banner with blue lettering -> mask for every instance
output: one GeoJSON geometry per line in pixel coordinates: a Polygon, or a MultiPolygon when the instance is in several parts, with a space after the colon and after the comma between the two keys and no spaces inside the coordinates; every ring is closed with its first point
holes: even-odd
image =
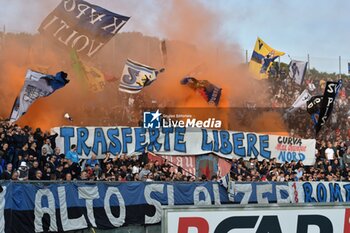
{"type": "Polygon", "coordinates": [[[82,0],[64,0],[44,19],[39,28],[39,32],[71,51],[71,49],[76,50],[79,55],[90,58],[106,44],[125,24],[129,19],[129,17],[117,14],[109,11],[99,6],[94,5],[82,0]]]}
{"type": "Polygon", "coordinates": [[[237,204],[245,204],[256,203],[260,204],[269,203],[296,203],[341,202],[350,202],[350,182],[258,182],[254,183],[242,182],[231,182],[228,192],[230,201],[237,204]]]}
{"type": "Polygon", "coordinates": [[[229,202],[226,189],[214,182],[196,183],[158,183],[146,182],[110,183],[73,183],[49,184],[7,183],[2,185],[4,190],[0,194],[0,233],[5,233],[63,232],[88,228],[109,229],[132,224],[155,224],[161,222],[161,205],[220,205],[229,202]]]}
{"type": "Polygon", "coordinates": [[[303,139],[284,136],[230,131],[224,130],[217,130],[194,128],[167,127],[159,128],[119,127],[70,127],[52,128],[59,135],[56,139],[56,145],[67,154],[72,144],[77,144],[77,152],[81,158],[86,159],[90,157],[94,152],[100,160],[105,157],[105,153],[109,151],[114,155],[119,154],[124,154],[131,155],[137,153],[141,153],[146,146],[149,151],[162,155],[201,155],[209,153],[214,153],[222,157],[230,159],[235,158],[242,158],[248,160],[252,157],[257,157],[259,160],[276,158],[277,162],[281,163],[288,162],[292,160],[297,161],[301,160],[306,165],[313,165],[315,161],[315,139],[303,139]]]}

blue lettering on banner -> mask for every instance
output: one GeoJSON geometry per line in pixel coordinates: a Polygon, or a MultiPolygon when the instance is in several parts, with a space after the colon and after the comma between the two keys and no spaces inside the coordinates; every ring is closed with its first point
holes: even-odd
{"type": "Polygon", "coordinates": [[[167,151],[171,151],[170,144],[170,133],[173,133],[173,128],[171,127],[166,128],[168,127],[164,128],[162,128],[162,132],[164,135],[164,150],[167,151]]]}
{"type": "Polygon", "coordinates": [[[117,128],[111,128],[107,130],[107,137],[109,138],[110,142],[108,149],[108,151],[115,155],[120,153],[121,149],[121,144],[118,138],[119,134],[119,129],[117,128]]]}
{"type": "Polygon", "coordinates": [[[327,200],[327,191],[326,187],[323,183],[319,183],[317,186],[317,196],[318,202],[326,202],[327,200]]]}
{"type": "Polygon", "coordinates": [[[218,131],[216,130],[212,130],[213,138],[213,144],[214,142],[213,147],[213,151],[215,152],[219,152],[219,142],[218,131]]]}
{"type": "Polygon", "coordinates": [[[220,153],[224,154],[225,155],[230,154],[232,151],[232,145],[229,140],[230,139],[229,132],[225,131],[220,131],[220,136],[221,142],[220,153]]]}
{"type": "Polygon", "coordinates": [[[316,199],[312,197],[313,192],[313,188],[311,184],[312,183],[307,182],[303,183],[304,197],[305,204],[306,203],[313,202],[316,202],[316,199]]]}
{"type": "Polygon", "coordinates": [[[237,182],[232,182],[231,187],[229,190],[229,195],[232,201],[237,204],[266,203],[305,203],[328,202],[345,202],[350,203],[350,182],[271,182],[267,183],[263,182],[259,183],[237,182]]]}
{"type": "Polygon", "coordinates": [[[208,139],[208,134],[206,129],[201,129],[202,133],[202,140],[201,149],[204,151],[212,151],[212,150],[213,145],[211,141],[209,144],[208,139]]]}
{"type": "Polygon", "coordinates": [[[102,159],[104,155],[108,151],[115,155],[123,153],[129,155],[142,152],[146,146],[149,151],[162,153],[165,155],[174,155],[178,152],[184,153],[188,153],[192,155],[204,154],[212,152],[228,159],[239,157],[247,159],[251,157],[256,157],[260,160],[265,159],[270,159],[273,151],[273,157],[278,159],[279,162],[305,160],[309,160],[304,164],[310,163],[310,154],[306,155],[305,153],[280,151],[270,147],[275,147],[274,142],[270,142],[269,135],[262,135],[251,133],[235,132],[224,130],[190,129],[195,131],[186,133],[187,128],[179,127],[152,128],[130,127],[63,127],[55,130],[61,134],[56,139],[56,144],[62,151],[69,152],[71,144],[77,144],[77,153],[84,158],[89,157],[93,152],[97,155],[98,159],[102,159]]]}
{"type": "Polygon", "coordinates": [[[92,150],[95,154],[99,154],[98,153],[99,144],[101,144],[102,152],[103,154],[107,152],[107,144],[104,133],[102,128],[96,128],[95,130],[94,141],[92,150]]]}
{"type": "Polygon", "coordinates": [[[89,134],[89,130],[87,128],[83,127],[77,129],[77,153],[81,155],[83,150],[85,154],[88,155],[90,154],[91,147],[87,146],[86,143],[87,138],[88,140],[89,134]]]}
{"type": "Polygon", "coordinates": [[[279,161],[284,162],[291,162],[292,160],[297,161],[304,161],[305,159],[305,155],[302,153],[293,152],[287,151],[281,151],[279,154],[278,159],[279,161]]]}
{"type": "Polygon", "coordinates": [[[132,135],[131,137],[132,132],[131,128],[122,128],[122,132],[123,144],[123,148],[122,152],[124,153],[128,153],[128,147],[127,145],[132,143],[132,135]]]}
{"type": "Polygon", "coordinates": [[[255,145],[257,141],[257,136],[255,134],[249,133],[247,135],[247,156],[250,156],[251,158],[251,154],[253,151],[253,154],[256,158],[259,154],[259,153],[255,146],[255,145]]]}
{"type": "Polygon", "coordinates": [[[341,194],[340,185],[337,183],[329,183],[330,198],[330,202],[334,202],[336,201],[343,202],[343,199],[341,194]]]}
{"type": "Polygon", "coordinates": [[[350,184],[347,184],[342,187],[346,190],[345,191],[346,195],[345,202],[350,202],[350,184]]]}
{"type": "Polygon", "coordinates": [[[267,150],[265,150],[269,148],[269,136],[267,135],[261,135],[259,136],[260,144],[260,155],[265,158],[270,160],[271,152],[267,150]]]}
{"type": "Polygon", "coordinates": [[[174,149],[175,151],[182,152],[186,153],[186,142],[184,140],[184,136],[186,132],[186,128],[175,128],[175,142],[174,149]]]}
{"type": "Polygon", "coordinates": [[[146,135],[145,137],[146,132],[146,128],[142,128],[144,127],[140,128],[136,128],[134,129],[135,135],[135,151],[138,152],[142,152],[144,149],[146,145],[145,140],[146,142],[146,135]]]}
{"type": "Polygon", "coordinates": [[[64,142],[64,153],[66,154],[70,149],[71,144],[70,142],[70,138],[75,137],[75,132],[73,127],[61,127],[60,130],[60,134],[62,138],[63,136],[64,142]]]}
{"type": "Polygon", "coordinates": [[[147,151],[154,151],[153,149],[154,147],[156,151],[159,151],[162,145],[156,140],[159,138],[159,128],[148,128],[149,132],[149,144],[147,149],[149,150],[147,151]]]}
{"type": "Polygon", "coordinates": [[[243,146],[243,144],[244,134],[242,133],[235,133],[233,134],[234,148],[234,153],[239,156],[241,157],[245,157],[245,150],[243,146]]]}

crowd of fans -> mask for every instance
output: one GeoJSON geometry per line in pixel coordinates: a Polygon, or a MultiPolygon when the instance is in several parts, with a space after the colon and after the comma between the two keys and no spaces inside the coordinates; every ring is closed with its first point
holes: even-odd
{"type": "Polygon", "coordinates": [[[184,181],[207,180],[206,177],[197,178],[193,175],[188,177],[180,167],[175,167],[165,160],[161,165],[159,161],[153,162],[149,161],[147,151],[139,155],[127,156],[125,155],[115,156],[110,153],[106,154],[104,159],[97,159],[97,155],[92,155],[90,159],[86,160],[80,160],[76,150],[76,145],[72,145],[70,150],[66,154],[62,153],[55,143],[56,134],[52,134],[48,132],[42,132],[39,128],[34,131],[27,125],[23,128],[7,121],[0,121],[0,177],[4,180],[64,180],[69,181],[73,180],[94,181],[184,181]]]}
{"type": "MultiPolygon", "coordinates": [[[[148,161],[147,152],[137,155],[129,156],[123,155],[117,156],[107,153],[103,159],[97,159],[95,154],[88,160],[80,160],[76,151],[76,146],[72,145],[71,150],[65,154],[55,145],[56,133],[44,132],[39,128],[34,130],[27,126],[22,127],[4,120],[0,123],[0,178],[4,180],[75,180],[94,181],[98,180],[105,181],[205,181],[210,180],[214,181],[220,179],[222,174],[212,174],[211,178],[204,175],[197,177],[187,172],[166,160],[154,161],[148,161]]],[[[331,118],[320,134],[316,138],[316,163],[312,166],[306,166],[300,161],[287,162],[283,164],[276,163],[275,159],[259,161],[253,158],[248,161],[233,159],[231,163],[231,179],[237,181],[344,181],[350,181],[350,84],[349,80],[343,80],[343,86],[340,90],[331,118]]],[[[301,86],[294,83],[283,71],[270,77],[268,91],[271,97],[271,108],[289,108],[303,90],[307,89],[311,95],[322,95],[327,80],[308,77],[301,86]]],[[[315,138],[312,120],[305,109],[301,109],[287,116],[286,121],[289,126],[291,136],[306,138],[315,138]]]]}
{"type": "MultiPolygon", "coordinates": [[[[154,161],[149,161],[147,152],[139,155],[128,156],[124,155],[117,156],[107,153],[104,159],[98,159],[93,154],[89,160],[80,160],[76,151],[76,145],[71,145],[71,150],[64,155],[55,144],[57,134],[45,133],[39,129],[33,130],[27,126],[23,128],[5,121],[0,121],[0,178],[6,180],[73,180],[94,181],[98,180],[105,181],[198,181],[217,180],[221,177],[214,174],[210,177],[189,175],[187,172],[166,160],[154,161]]],[[[234,159],[230,162],[232,166],[230,174],[232,179],[238,181],[318,181],[322,180],[333,181],[350,181],[350,161],[346,158],[350,157],[347,142],[333,143],[329,141],[327,145],[324,140],[317,147],[316,162],[314,166],[306,166],[300,161],[295,161],[278,164],[275,159],[259,161],[253,158],[248,161],[234,159]]]]}

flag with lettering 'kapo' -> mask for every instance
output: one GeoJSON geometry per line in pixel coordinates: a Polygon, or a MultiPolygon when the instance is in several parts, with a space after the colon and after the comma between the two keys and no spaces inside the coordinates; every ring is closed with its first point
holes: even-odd
{"type": "Polygon", "coordinates": [[[43,21],[38,29],[41,34],[45,35],[51,40],[56,42],[70,51],[73,49],[76,50],[79,55],[86,58],[91,58],[126,24],[130,17],[114,13],[96,5],[94,5],[82,0],[63,0],[43,21]]]}

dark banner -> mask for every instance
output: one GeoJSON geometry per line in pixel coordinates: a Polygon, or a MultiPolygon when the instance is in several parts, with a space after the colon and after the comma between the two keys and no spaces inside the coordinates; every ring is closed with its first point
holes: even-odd
{"type": "Polygon", "coordinates": [[[44,20],[40,26],[39,32],[47,36],[69,50],[76,50],[81,55],[90,58],[108,42],[125,24],[128,21],[129,17],[117,14],[109,11],[101,7],[94,5],[82,0],[63,0],[44,20]]]}
{"type": "Polygon", "coordinates": [[[89,183],[42,184],[8,183],[3,186],[4,190],[0,194],[0,233],[49,232],[62,232],[82,229],[90,227],[101,229],[109,229],[131,224],[155,224],[161,222],[161,205],[217,205],[228,203],[227,190],[215,182],[195,183],[170,183],[130,182],[128,183],[89,183]]]}
{"type": "Polygon", "coordinates": [[[320,113],[319,118],[315,127],[316,129],[316,135],[320,130],[321,128],[326,122],[330,116],[332,111],[333,107],[337,94],[340,89],[342,85],[342,80],[337,81],[339,82],[327,82],[323,98],[321,104],[320,113]]]}

